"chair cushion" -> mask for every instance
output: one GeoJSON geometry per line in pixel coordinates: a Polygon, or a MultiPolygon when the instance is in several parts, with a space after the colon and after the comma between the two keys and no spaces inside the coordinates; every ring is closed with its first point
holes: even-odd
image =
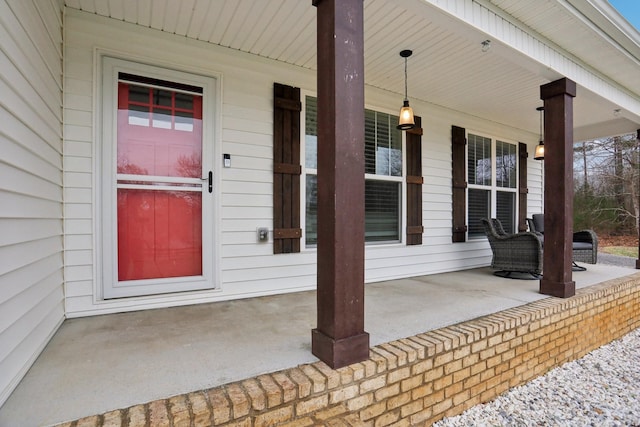
{"type": "Polygon", "coordinates": [[[533,224],[534,222],[535,231],[539,233],[544,233],[544,214],[533,214],[532,216],[533,224]]]}
{"type": "MultiPolygon", "coordinates": [[[[572,249],[575,250],[592,250],[593,248],[593,244],[589,242],[574,242],[576,241],[572,242],[572,249]]],[[[544,236],[542,235],[538,235],[539,241],[540,239],[542,243],[544,246],[544,236]]]]}
{"type": "Polygon", "coordinates": [[[572,247],[575,251],[575,249],[582,250],[589,250],[593,249],[593,245],[592,243],[584,242],[573,242],[573,246],[572,247]]]}

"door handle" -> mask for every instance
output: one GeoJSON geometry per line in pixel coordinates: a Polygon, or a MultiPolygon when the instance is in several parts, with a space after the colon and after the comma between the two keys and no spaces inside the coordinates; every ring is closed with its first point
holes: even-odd
{"type": "Polygon", "coordinates": [[[209,171],[208,174],[208,189],[209,193],[212,193],[213,189],[213,175],[212,171],[209,171]]]}

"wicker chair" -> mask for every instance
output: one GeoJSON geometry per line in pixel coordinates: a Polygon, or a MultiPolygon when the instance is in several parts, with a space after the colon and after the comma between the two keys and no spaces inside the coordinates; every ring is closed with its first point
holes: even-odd
{"type": "MultiPolygon", "coordinates": [[[[596,233],[592,230],[582,230],[573,233],[573,262],[575,270],[587,270],[583,267],[577,266],[576,262],[582,262],[592,264],[597,264],[598,240],[596,233]]],[[[527,219],[530,231],[543,236],[544,234],[544,214],[534,214],[531,219],[527,219]]]]}
{"type": "Polygon", "coordinates": [[[542,265],[543,261],[542,250],[542,243],[536,234],[529,232],[511,234],[505,233],[501,225],[497,219],[492,219],[482,218],[482,223],[491,247],[493,255],[491,267],[497,270],[494,274],[501,277],[524,278],[512,273],[526,273],[531,276],[526,278],[539,279],[542,272],[542,265]]]}

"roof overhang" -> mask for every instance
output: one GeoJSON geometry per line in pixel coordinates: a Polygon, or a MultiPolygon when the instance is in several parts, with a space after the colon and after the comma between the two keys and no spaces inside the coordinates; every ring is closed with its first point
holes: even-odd
{"type": "MultiPolygon", "coordinates": [[[[403,64],[398,52],[411,48],[414,53],[409,62],[409,98],[473,115],[477,117],[534,133],[538,130],[539,89],[541,85],[566,76],[578,83],[578,94],[574,103],[575,140],[580,140],[634,131],[640,127],[640,34],[604,0],[551,0],[542,4],[528,0],[467,0],[455,2],[438,2],[434,0],[366,0],[365,5],[365,80],[367,85],[397,94],[399,107],[404,93],[403,64]],[[491,39],[491,48],[484,52],[481,42],[491,39]]],[[[67,7],[218,45],[312,70],[316,70],[316,11],[310,0],[216,0],[155,1],[141,0],[64,0],[67,7]]]]}

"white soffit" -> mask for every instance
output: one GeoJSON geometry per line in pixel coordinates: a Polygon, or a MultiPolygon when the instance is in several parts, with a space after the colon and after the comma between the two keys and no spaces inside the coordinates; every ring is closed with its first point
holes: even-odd
{"type": "Polygon", "coordinates": [[[492,4],[503,10],[526,26],[596,70],[606,75],[620,85],[636,94],[640,94],[640,79],[638,75],[640,68],[640,34],[630,26],[623,31],[612,19],[595,8],[592,3],[604,4],[612,11],[614,10],[603,0],[559,0],[549,1],[513,0],[489,0],[492,4]]]}
{"type": "MultiPolygon", "coordinates": [[[[489,36],[478,29],[464,23],[430,3],[442,3],[444,0],[365,0],[365,77],[367,85],[397,93],[400,106],[403,92],[403,62],[399,55],[400,49],[412,49],[415,53],[409,60],[409,97],[467,113],[489,120],[537,133],[538,125],[539,86],[562,76],[523,54],[516,48],[495,41],[488,52],[481,52],[480,43],[489,36]]],[[[316,66],[316,9],[308,0],[64,0],[67,7],[211,43],[314,70],[316,66]]],[[[640,80],[630,75],[639,71],[625,55],[606,45],[584,22],[580,22],[569,8],[558,3],[566,0],[491,0],[476,0],[508,15],[522,27],[529,28],[581,59],[590,67],[600,70],[640,98],[640,80]],[[594,57],[594,49],[610,65],[601,68],[602,61],[594,57]],[[590,42],[591,46],[581,47],[580,40],[590,42]]],[[[588,128],[607,121],[616,105],[592,94],[579,93],[575,105],[575,126],[588,128]]],[[[479,3],[473,3],[469,0],[453,2],[460,8],[479,7],[479,3]]],[[[630,122],[640,122],[640,111],[629,114],[630,122]]],[[[500,22],[492,22],[492,27],[500,32],[500,22]]],[[[465,10],[455,11],[464,16],[465,10]]]]}

